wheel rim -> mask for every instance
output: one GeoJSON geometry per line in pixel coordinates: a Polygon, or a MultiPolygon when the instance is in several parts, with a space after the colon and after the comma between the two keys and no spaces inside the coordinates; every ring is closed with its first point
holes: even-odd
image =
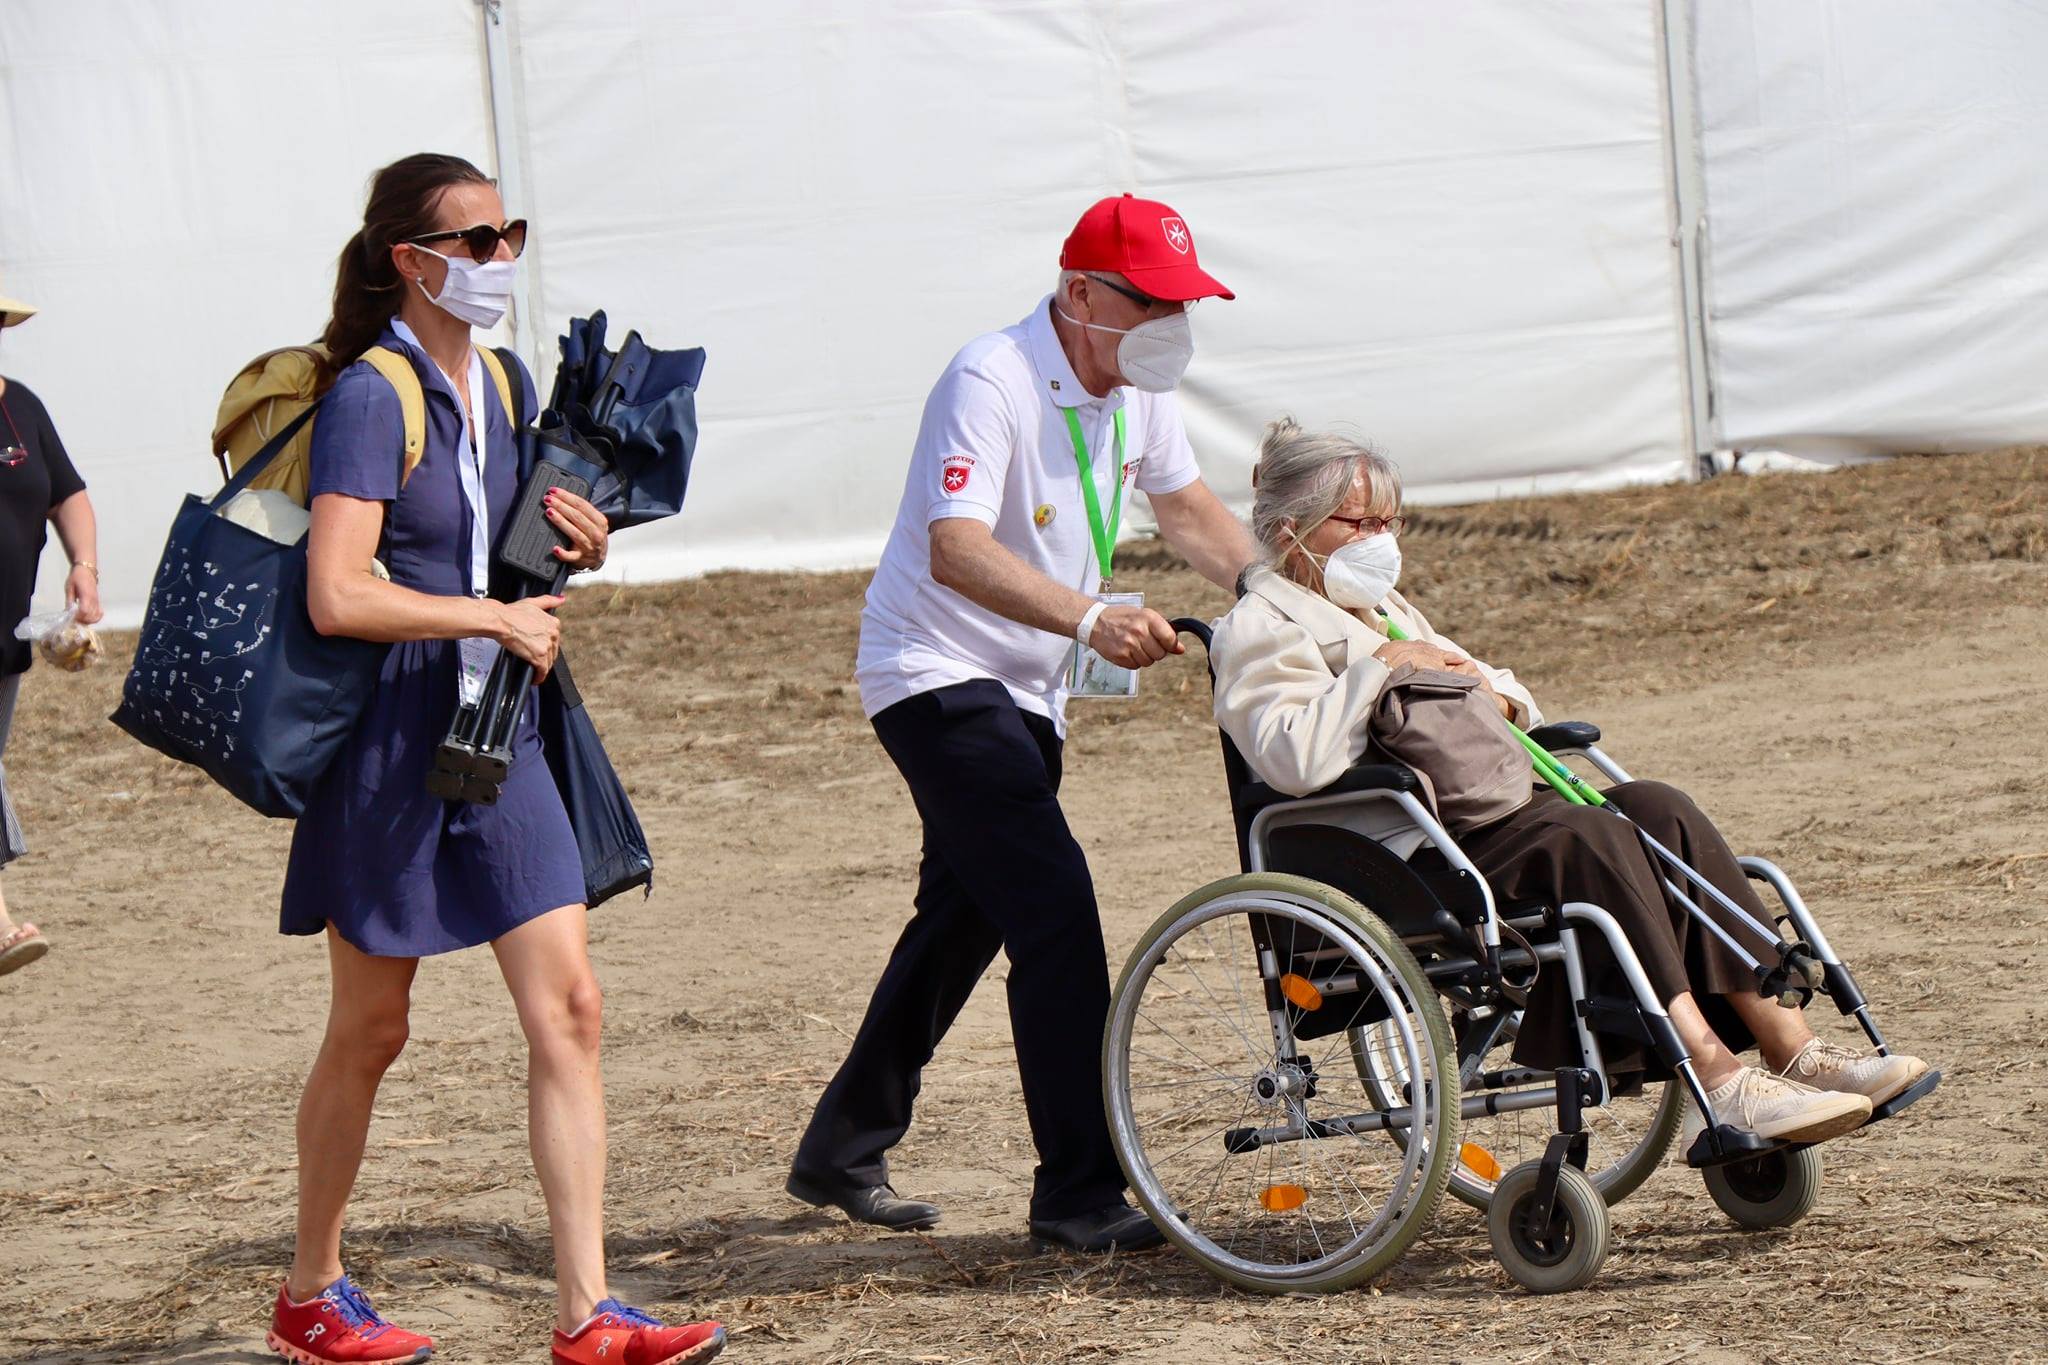
{"type": "Polygon", "coordinates": [[[1531,1225],[1532,1206],[1535,1198],[1532,1192],[1516,1199],[1511,1214],[1511,1235],[1516,1252],[1531,1265],[1545,1268],[1561,1264],[1570,1257],[1576,1241],[1575,1225],[1561,1195],[1554,1200],[1545,1236],[1538,1238],[1531,1225]]]}
{"type": "Polygon", "coordinates": [[[1266,1282],[1308,1281],[1360,1263],[1391,1243],[1428,1184],[1424,1177],[1438,1128],[1433,1107],[1393,1111],[1406,1122],[1421,1122],[1422,1140],[1393,1148],[1375,1132],[1334,1132],[1232,1152],[1223,1138],[1231,1129],[1300,1130],[1367,1112],[1371,1102],[1348,1060],[1348,1026],[1304,1040],[1294,1030],[1328,1023],[1323,1011],[1387,1007],[1386,1046],[1416,1074],[1434,1076],[1435,1058],[1417,1010],[1438,1008],[1433,992],[1418,1000],[1385,952],[1312,899],[1272,890],[1220,895],[1179,915],[1136,955],[1112,1011],[1107,1061],[1111,1124],[1137,1195],[1187,1248],[1221,1269],[1266,1282]],[[1290,974],[1299,980],[1282,991],[1279,1027],[1269,1016],[1270,984],[1290,974]],[[1322,996],[1305,982],[1340,983],[1353,973],[1359,990],[1322,996]],[[1266,960],[1254,951],[1253,923],[1269,925],[1266,960]]]}
{"type": "Polygon", "coordinates": [[[1768,1204],[1783,1195],[1787,1184],[1789,1163],[1783,1154],[1776,1153],[1766,1156],[1728,1163],[1721,1168],[1723,1179],[1733,1193],[1746,1202],[1759,1205],[1768,1204]]]}
{"type": "MultiPolygon", "coordinates": [[[[1468,1116],[1461,1121],[1461,1147],[1451,1167],[1450,1186],[1461,1198],[1483,1207],[1490,1200],[1502,1174],[1541,1155],[1556,1126],[1554,1106],[1468,1116]]],[[[1640,1163],[1662,1157],[1661,1144],[1669,1142],[1668,1128],[1660,1137],[1660,1109],[1666,1101],[1666,1085],[1646,1085],[1638,1095],[1607,1098],[1603,1105],[1586,1107],[1581,1114],[1588,1141],[1587,1176],[1604,1195],[1640,1163]]],[[[1371,1093],[1383,1100],[1401,1095],[1407,1081],[1396,1054],[1386,1048],[1377,1028],[1369,1028],[1354,1043],[1354,1060],[1371,1093]]],[[[1509,1066],[1520,1015],[1518,1010],[1492,1047],[1465,1073],[1494,1072],[1509,1066]]],[[[1487,1093],[1467,1083],[1464,1094],[1487,1093]]]]}

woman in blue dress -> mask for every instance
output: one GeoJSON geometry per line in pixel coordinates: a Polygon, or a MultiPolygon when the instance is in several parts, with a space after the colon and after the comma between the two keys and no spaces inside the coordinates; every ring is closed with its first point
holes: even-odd
{"type": "MultiPolygon", "coordinates": [[[[308,611],[320,632],[391,643],[372,702],[296,826],[282,902],[283,933],[326,936],[332,985],[328,1027],[298,1110],[298,1219],[295,1261],[277,1299],[269,1345],[301,1363],[424,1360],[432,1341],[384,1322],[342,1270],[340,1224],[362,1157],[377,1086],[407,1040],[410,989],[421,957],[489,943],[512,996],[528,1046],[531,1150],[549,1212],[558,1277],[555,1362],[708,1360],[725,1339],[717,1323],[669,1327],[608,1297],[603,1257],[602,1212],[606,1133],[599,1059],[601,993],[589,959],[582,873],[573,833],[540,748],[535,697],[520,720],[510,774],[494,807],[445,801],[428,794],[425,776],[455,710],[462,673],[505,649],[546,674],[559,648],[558,597],[506,603],[487,598],[490,551],[518,490],[515,429],[472,341],[471,325],[493,326],[508,305],[525,223],[508,223],[497,191],[473,165],[451,156],[417,155],[392,164],[375,177],[362,229],[342,251],[326,345],[338,375],[314,425],[309,469],[308,611]],[[404,473],[404,427],[396,389],[360,357],[374,344],[401,352],[419,376],[426,402],[426,448],[409,477],[404,473]]],[[[576,569],[596,568],[606,555],[606,521],[589,502],[557,490],[548,515],[570,544],[556,553],[576,569]]],[[[521,366],[511,377],[533,412],[532,381],[521,366]]]]}

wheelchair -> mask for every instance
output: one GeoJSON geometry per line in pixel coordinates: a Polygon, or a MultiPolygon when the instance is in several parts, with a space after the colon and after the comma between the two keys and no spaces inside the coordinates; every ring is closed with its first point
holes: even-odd
{"type": "MultiPolygon", "coordinates": [[[[1595,904],[1498,904],[1486,881],[1423,802],[1417,774],[1397,764],[1361,763],[1322,791],[1294,798],[1257,782],[1227,735],[1221,737],[1242,873],[1193,891],[1158,919],[1135,946],[1116,985],[1104,1040],[1104,1103],[1118,1154],[1136,1197],[1170,1241],[1216,1276],[1253,1292],[1314,1294],[1357,1286],[1392,1265],[1425,1229],[1445,1191],[1484,1214],[1493,1252],[1511,1278],[1532,1293],[1571,1291],[1594,1280],[1609,1248],[1609,1207],[1639,1188],[1680,1133],[1688,1096],[1698,1105],[1706,1126],[1684,1154],[1721,1210],[1744,1228],[1787,1227],[1813,1209],[1822,1180],[1816,1147],[1768,1140],[1718,1122],[1688,1055],[1617,921],[1595,904]],[[1535,971],[1562,971],[1577,1011],[1578,1065],[1547,1072],[1515,1065],[1510,1054],[1535,971]],[[1620,999],[1589,993],[1584,949],[1590,935],[1603,941],[1630,989],[1620,999]],[[1632,1042],[1644,1057],[1640,1073],[1610,1074],[1602,1040],[1632,1042]]],[[[1742,857],[1744,871],[1773,891],[1792,934],[1775,962],[1758,961],[1694,902],[1720,896],[1672,857],[1665,887],[1755,969],[1760,991],[1790,1008],[1822,993],[1887,1051],[1867,1002],[1788,877],[1767,860],[1742,857]]],[[[1530,732],[1549,753],[1581,759],[1616,784],[1631,778],[1599,748],[1596,726],[1563,721],[1530,732]]],[[[1872,1123],[1896,1114],[1936,1088],[1933,1070],[1873,1112],[1872,1123]]],[[[1211,645],[1208,625],[1183,617],[1174,628],[1211,645]]]]}

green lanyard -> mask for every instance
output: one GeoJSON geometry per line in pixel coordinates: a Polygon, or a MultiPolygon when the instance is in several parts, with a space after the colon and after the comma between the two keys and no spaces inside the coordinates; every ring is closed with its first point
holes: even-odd
{"type": "Polygon", "coordinates": [[[1120,406],[1114,413],[1116,487],[1109,519],[1105,526],[1092,469],[1091,459],[1079,419],[1074,408],[1064,406],[1063,411],[1073,443],[1086,512],[1090,523],[1103,590],[1107,590],[1111,580],[1114,549],[1120,522],[1123,485],[1123,459],[1125,439],[1125,414],[1120,406]]]}

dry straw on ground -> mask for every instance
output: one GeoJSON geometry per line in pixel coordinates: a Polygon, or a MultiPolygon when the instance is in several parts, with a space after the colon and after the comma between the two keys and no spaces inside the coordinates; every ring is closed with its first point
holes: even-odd
{"type": "MultiPolygon", "coordinates": [[[[2038,1161],[2041,1134],[2048,667],[2048,463],[2025,451],[1457,509],[1422,509],[1407,545],[1410,594],[1467,647],[1521,671],[1553,714],[1596,718],[1632,768],[1686,784],[1745,848],[1770,853],[1799,877],[1900,1041],[1948,1068],[1941,1094],[1898,1122],[1828,1148],[1828,1190],[1807,1222],[1775,1235],[1739,1233],[1674,1165],[1616,1210],[1614,1254],[1593,1289],[1541,1301],[1514,1292],[1490,1260],[1479,1219],[1448,1202],[1418,1249],[1372,1288],[1321,1300],[1259,1299],[1225,1289],[1170,1253],[1091,1261],[1030,1254],[1021,1225],[1031,1166],[996,965],[939,1055],[896,1168],[902,1189],[942,1200],[947,1221],[929,1237],[880,1237],[789,1202],[779,1184],[808,1104],[836,1064],[910,902],[917,837],[908,799],[865,726],[849,679],[862,575],[720,576],[659,588],[581,591],[567,611],[580,682],[641,807],[661,862],[657,894],[597,912],[593,948],[607,987],[613,1275],[620,1294],[674,1314],[719,1314],[735,1328],[730,1359],[756,1362],[1325,1361],[2015,1361],[2048,1358],[2048,1227],[2038,1161]]],[[[318,945],[273,933],[286,830],[249,816],[191,772],[151,757],[107,726],[118,672],[31,674],[8,761],[36,854],[7,875],[8,897],[57,940],[50,958],[0,986],[0,1360],[253,1362],[290,1238],[292,1105],[320,1032],[326,979],[318,945]]],[[[440,1337],[444,1362],[536,1359],[551,1311],[545,1222],[524,1153],[523,1053],[487,953],[428,962],[415,989],[414,1041],[384,1087],[347,1244],[350,1266],[395,1317],[440,1337]]],[[[1098,880],[1113,957],[1172,899],[1234,865],[1202,664],[1192,656],[1152,670],[1140,700],[1077,714],[1065,798],[1098,880]]],[[[1130,553],[1134,583],[1172,611],[1214,613],[1225,603],[1163,550],[1130,553]]]]}

